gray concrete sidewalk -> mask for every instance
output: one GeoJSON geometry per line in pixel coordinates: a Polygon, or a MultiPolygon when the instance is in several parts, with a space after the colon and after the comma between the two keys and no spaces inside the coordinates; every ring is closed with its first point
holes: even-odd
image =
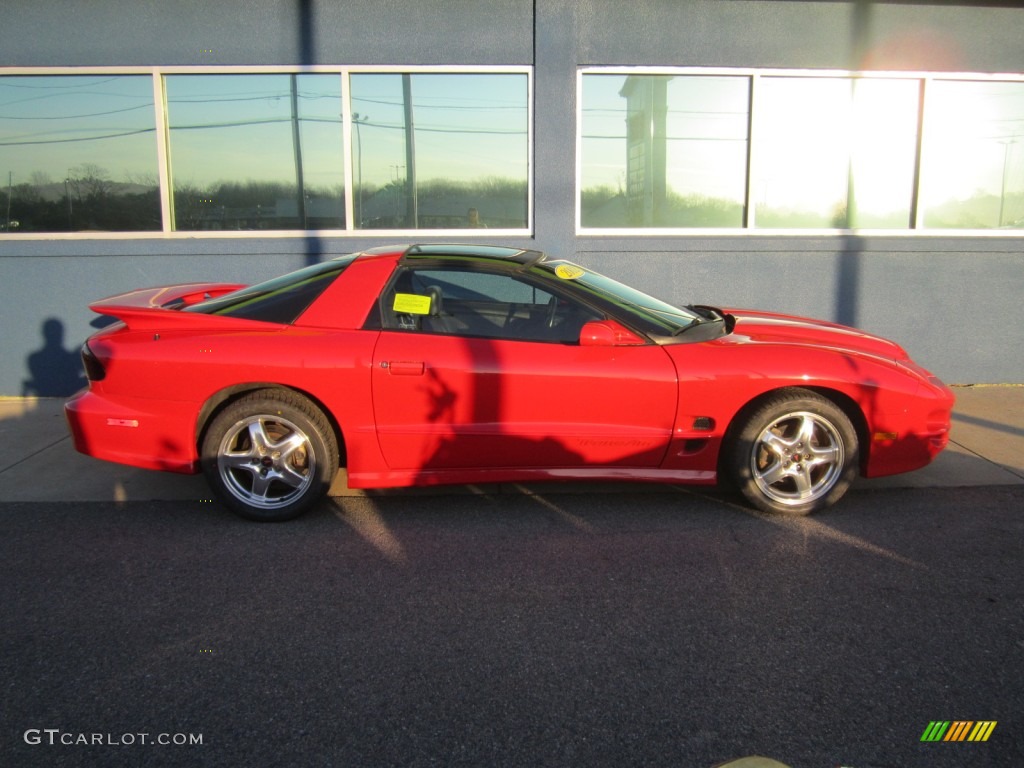
{"type": "MultiPolygon", "coordinates": [[[[202,477],[143,470],[104,462],[78,454],[72,445],[63,414],[63,399],[0,399],[0,484],[3,501],[69,501],[185,500],[210,499],[210,493],[202,477]]],[[[893,477],[858,481],[856,488],[947,487],[978,485],[1024,484],[1024,386],[974,386],[955,388],[957,403],[954,414],[951,444],[932,465],[918,471],[893,477]]],[[[593,490],[594,484],[547,484],[527,488],[517,485],[491,486],[490,491],[520,493],[542,490],[546,493],[593,490]]],[[[331,489],[332,495],[363,495],[347,488],[342,472],[331,489]]],[[[462,486],[418,492],[441,493],[475,492],[462,486]]],[[[635,484],[608,484],[606,490],[636,490],[635,484]]],[[[644,490],[656,490],[660,486],[644,486],[644,490]]]]}

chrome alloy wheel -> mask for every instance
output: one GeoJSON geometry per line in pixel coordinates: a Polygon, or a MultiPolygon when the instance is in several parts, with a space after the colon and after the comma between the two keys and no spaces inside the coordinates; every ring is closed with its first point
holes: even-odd
{"type": "Polygon", "coordinates": [[[779,416],[764,428],[753,442],[750,457],[750,471],[755,484],[765,496],[773,502],[785,506],[796,506],[815,502],[828,494],[842,475],[845,462],[845,454],[842,436],[837,427],[822,415],[806,411],[796,411],[779,416]]]}
{"type": "Polygon", "coordinates": [[[291,421],[282,417],[257,414],[239,420],[224,433],[217,454],[217,468],[225,489],[242,502],[256,508],[270,510],[286,506],[302,496],[316,479],[316,457],[309,436],[291,421]]]}

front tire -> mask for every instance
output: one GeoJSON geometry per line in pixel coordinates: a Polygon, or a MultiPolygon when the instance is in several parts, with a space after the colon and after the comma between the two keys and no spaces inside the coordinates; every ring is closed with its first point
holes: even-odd
{"type": "Polygon", "coordinates": [[[848,416],[833,402],[809,390],[795,389],[775,396],[762,404],[746,418],[729,446],[726,469],[735,486],[748,502],[762,511],[790,515],[807,515],[832,505],[845,494],[856,475],[859,462],[857,434],[848,416]]]}
{"type": "Polygon", "coordinates": [[[307,510],[325,495],[338,468],[338,447],[333,431],[322,413],[305,398],[287,391],[264,391],[244,395],[221,411],[210,423],[201,445],[201,465],[208,483],[220,499],[236,513],[249,520],[271,522],[293,519],[307,510]]]}

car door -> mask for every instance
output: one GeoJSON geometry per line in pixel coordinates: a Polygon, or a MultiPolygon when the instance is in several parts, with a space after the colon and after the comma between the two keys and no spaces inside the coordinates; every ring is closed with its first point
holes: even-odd
{"type": "Polygon", "coordinates": [[[605,318],[585,303],[527,276],[505,272],[437,266],[402,270],[382,299],[382,330],[374,352],[372,384],[377,436],[389,467],[404,470],[580,466],[653,467],[661,463],[671,436],[677,399],[675,366],[661,347],[647,343],[630,346],[581,346],[578,333],[586,322],[605,318]]]}

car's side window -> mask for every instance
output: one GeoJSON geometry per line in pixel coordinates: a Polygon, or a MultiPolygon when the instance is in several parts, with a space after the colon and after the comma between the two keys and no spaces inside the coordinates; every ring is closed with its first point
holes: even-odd
{"type": "Polygon", "coordinates": [[[382,300],[383,324],[385,328],[470,337],[577,344],[583,323],[602,318],[600,313],[572,299],[549,292],[527,279],[500,273],[463,269],[421,268],[402,270],[382,300]]]}

